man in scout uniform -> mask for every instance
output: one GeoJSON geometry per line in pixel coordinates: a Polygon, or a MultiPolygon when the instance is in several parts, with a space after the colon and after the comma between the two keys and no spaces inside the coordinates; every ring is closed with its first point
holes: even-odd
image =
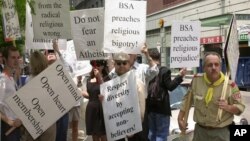
{"type": "MultiPolygon", "coordinates": [[[[205,73],[194,77],[189,91],[192,97],[190,101],[194,106],[194,120],[196,123],[194,131],[193,141],[229,141],[230,139],[229,125],[233,123],[234,115],[239,115],[245,110],[245,106],[242,102],[240,91],[235,83],[229,80],[228,82],[225,99],[221,99],[222,90],[225,81],[225,77],[221,70],[221,59],[220,55],[214,52],[209,52],[205,54],[203,68],[205,73]],[[221,119],[217,120],[218,113],[218,109],[222,109],[221,119]]],[[[179,126],[182,131],[186,129],[186,124],[184,121],[185,110],[185,103],[187,102],[188,96],[186,95],[183,100],[183,104],[180,111],[178,116],[178,120],[179,126]]]]}

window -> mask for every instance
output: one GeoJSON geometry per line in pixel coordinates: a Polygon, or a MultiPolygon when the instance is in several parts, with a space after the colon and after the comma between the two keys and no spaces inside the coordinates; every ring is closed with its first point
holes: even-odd
{"type": "Polygon", "coordinates": [[[178,0],[163,0],[163,4],[166,5],[170,4],[178,0]]]}
{"type": "Polygon", "coordinates": [[[189,1],[187,0],[163,0],[163,5],[175,5],[181,3],[185,1],[189,1]]]}

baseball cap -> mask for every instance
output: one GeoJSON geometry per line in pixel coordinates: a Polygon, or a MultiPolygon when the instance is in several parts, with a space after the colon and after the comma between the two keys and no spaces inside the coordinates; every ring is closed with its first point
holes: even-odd
{"type": "Polygon", "coordinates": [[[121,61],[126,61],[130,59],[130,56],[128,54],[124,53],[120,52],[122,53],[118,53],[114,54],[113,59],[113,60],[118,61],[118,60],[121,61]]]}

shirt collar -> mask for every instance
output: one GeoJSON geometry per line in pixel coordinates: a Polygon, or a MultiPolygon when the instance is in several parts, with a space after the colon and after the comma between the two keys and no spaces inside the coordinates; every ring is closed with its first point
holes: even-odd
{"type": "Polygon", "coordinates": [[[139,65],[139,63],[135,61],[132,67],[130,68],[133,69],[138,69],[139,65]]]}

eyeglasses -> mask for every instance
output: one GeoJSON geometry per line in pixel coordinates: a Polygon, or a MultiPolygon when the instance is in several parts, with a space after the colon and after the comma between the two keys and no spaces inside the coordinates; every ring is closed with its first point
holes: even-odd
{"type": "Polygon", "coordinates": [[[118,62],[115,63],[119,66],[122,65],[127,65],[128,62],[126,61],[120,61],[118,62]]]}

